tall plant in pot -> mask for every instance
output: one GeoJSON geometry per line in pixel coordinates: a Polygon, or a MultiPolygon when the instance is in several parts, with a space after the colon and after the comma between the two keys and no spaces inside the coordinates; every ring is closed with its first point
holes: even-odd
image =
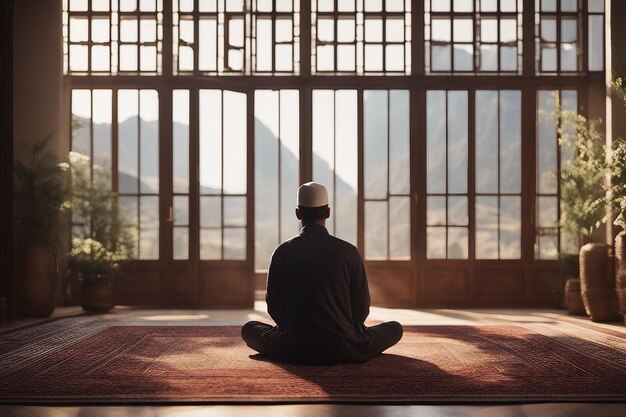
{"type": "Polygon", "coordinates": [[[105,311],[114,306],[113,292],[115,279],[119,274],[123,261],[133,258],[134,237],[130,229],[124,225],[118,194],[111,190],[111,177],[109,171],[96,164],[92,166],[89,157],[77,152],[69,152],[72,187],[71,199],[72,219],[72,245],[69,255],[71,269],[77,274],[82,282],[81,295],[81,304],[84,309],[90,311],[105,311]]]}
{"type": "Polygon", "coordinates": [[[559,142],[563,158],[560,174],[560,183],[561,191],[560,202],[561,208],[560,225],[562,233],[564,253],[560,254],[562,270],[560,289],[567,279],[565,294],[566,306],[570,314],[585,314],[580,294],[579,271],[579,249],[584,245],[591,242],[593,233],[600,225],[606,213],[606,180],[608,170],[602,119],[589,120],[576,112],[560,110],[557,115],[560,123],[559,134],[559,142]]]}
{"type": "MultiPolygon", "coordinates": [[[[626,321],[626,138],[618,138],[613,139],[612,151],[610,164],[611,184],[611,206],[615,217],[614,224],[623,230],[615,238],[616,284],[616,289],[621,312],[624,316],[626,321]]],[[[619,77],[614,80],[612,87],[613,91],[623,104],[625,113],[626,113],[626,86],[623,78],[619,77]]]]}
{"type": "Polygon", "coordinates": [[[57,156],[49,149],[53,136],[49,135],[45,138],[37,141],[28,148],[28,162],[15,161],[14,170],[14,180],[15,221],[18,240],[18,252],[21,281],[19,286],[21,303],[21,313],[26,316],[48,317],[54,309],[56,290],[58,282],[58,262],[59,234],[62,223],[62,215],[68,191],[64,165],[59,163],[57,156]]]}

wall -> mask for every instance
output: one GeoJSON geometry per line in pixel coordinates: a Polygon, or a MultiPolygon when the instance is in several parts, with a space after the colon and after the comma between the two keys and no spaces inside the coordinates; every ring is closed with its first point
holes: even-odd
{"type": "MultiPolygon", "coordinates": [[[[54,134],[54,150],[59,155],[66,155],[68,146],[67,133],[63,133],[61,122],[62,96],[62,71],[61,0],[18,0],[14,2],[13,63],[13,82],[14,90],[13,103],[14,115],[13,119],[14,155],[17,160],[24,161],[28,154],[28,148],[33,142],[50,134],[54,134]]],[[[17,252],[14,259],[16,272],[14,297],[19,288],[19,256],[17,252]]],[[[14,248],[17,248],[17,243],[14,239],[14,248]]],[[[13,307],[19,311],[17,303],[13,307]]]]}
{"type": "Polygon", "coordinates": [[[20,0],[15,2],[14,16],[14,117],[15,157],[22,161],[28,152],[20,142],[31,143],[52,133],[56,133],[56,152],[66,150],[68,141],[60,137],[62,77],[61,0],[20,0]]]}
{"type": "Polygon", "coordinates": [[[0,241],[0,322],[9,318],[10,305],[12,301],[11,295],[13,286],[13,261],[12,204],[13,139],[12,126],[12,95],[13,91],[12,80],[12,34],[13,4],[12,0],[0,2],[0,236],[4,237],[0,241]]]}

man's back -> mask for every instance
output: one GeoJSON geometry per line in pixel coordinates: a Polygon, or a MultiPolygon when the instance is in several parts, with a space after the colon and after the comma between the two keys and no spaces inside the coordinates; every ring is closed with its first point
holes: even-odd
{"type": "Polygon", "coordinates": [[[370,298],[364,264],[358,251],[353,245],[329,235],[324,223],[330,216],[330,210],[327,189],[319,183],[310,182],[299,186],[295,213],[303,227],[299,235],[279,246],[273,253],[268,274],[267,297],[268,312],[278,325],[274,326],[256,321],[250,321],[242,327],[242,337],[248,346],[266,357],[279,361],[315,364],[327,364],[341,362],[362,362],[371,359],[399,341],[402,336],[402,326],[396,322],[387,322],[368,328],[363,324],[369,312],[370,298]]]}
{"type": "Polygon", "coordinates": [[[280,245],[273,254],[268,275],[267,297],[268,311],[283,332],[283,338],[300,352],[325,352],[329,355],[328,359],[344,360],[348,357],[358,356],[359,352],[367,348],[367,340],[363,334],[363,323],[368,314],[370,298],[362,260],[355,246],[330,235],[324,226],[312,224],[304,227],[301,234],[280,245]]]}

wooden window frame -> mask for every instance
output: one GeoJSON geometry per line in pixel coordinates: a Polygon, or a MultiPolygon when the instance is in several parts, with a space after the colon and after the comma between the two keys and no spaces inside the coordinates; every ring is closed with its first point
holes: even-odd
{"type": "MultiPolygon", "coordinates": [[[[221,268],[241,266],[251,280],[254,276],[254,92],[258,89],[295,89],[299,91],[300,117],[300,164],[299,179],[301,183],[312,179],[312,91],[316,89],[356,89],[360,99],[365,89],[405,89],[410,91],[411,231],[411,261],[367,261],[372,287],[381,304],[413,306],[491,305],[500,301],[518,305],[532,305],[547,297],[541,290],[545,278],[559,273],[558,261],[534,259],[535,224],[534,203],[536,193],[535,160],[536,92],[541,89],[574,89],[578,91],[579,109],[587,109],[589,91],[604,85],[604,71],[590,72],[581,71],[562,77],[535,72],[535,17],[534,2],[525,2],[523,13],[523,61],[521,74],[430,74],[425,71],[424,0],[413,1],[411,21],[411,73],[398,75],[319,74],[311,71],[311,3],[302,0],[300,10],[300,73],[288,76],[228,74],[192,77],[173,75],[172,3],[164,0],[163,21],[163,58],[161,74],[150,76],[135,74],[111,75],[79,74],[68,73],[64,78],[65,98],[69,97],[72,89],[119,88],[156,89],[159,95],[159,117],[161,173],[172,173],[172,163],[166,156],[172,155],[172,142],[165,139],[172,135],[172,90],[189,89],[191,103],[196,102],[199,89],[226,89],[247,94],[247,226],[246,261],[211,261],[221,268]],[[470,258],[466,260],[426,260],[426,167],[426,90],[468,90],[471,96],[475,90],[496,89],[520,90],[522,98],[522,190],[521,195],[522,243],[520,260],[476,260],[472,241],[475,236],[473,198],[468,201],[470,258]],[[524,287],[515,298],[490,298],[482,292],[479,279],[485,272],[512,275],[524,287]],[[465,285],[458,298],[437,293],[432,285],[442,276],[453,276],[465,285]],[[383,294],[395,294],[385,279],[402,289],[402,294],[387,298],[383,294]],[[392,281],[399,271],[406,276],[402,281],[392,281]]],[[[172,180],[162,174],[160,181],[160,207],[161,231],[160,260],[138,262],[153,272],[164,267],[172,256],[171,227],[166,221],[172,202],[172,180]]],[[[358,197],[357,248],[364,249],[363,168],[359,162],[358,175],[358,197]]],[[[470,138],[469,157],[468,194],[474,195],[474,149],[470,138]]],[[[198,240],[198,208],[190,207],[190,240],[198,240]]],[[[162,279],[160,305],[169,305],[167,292],[178,284],[162,279]]],[[[197,130],[198,108],[192,104],[190,108],[190,132],[197,130]]],[[[358,131],[358,160],[363,162],[363,133],[358,131]]],[[[469,136],[474,135],[474,109],[469,106],[469,136]]],[[[190,287],[198,289],[198,277],[192,264],[190,287]]],[[[71,111],[67,99],[63,108],[65,120],[70,121],[71,111]]],[[[253,291],[247,286],[244,305],[250,306],[253,291]]],[[[190,145],[191,160],[197,167],[197,149],[190,145]]],[[[189,183],[194,184],[199,178],[192,172],[189,183]]],[[[190,253],[198,250],[197,242],[190,244],[190,253]]],[[[195,191],[190,191],[190,202],[199,197],[195,191]]],[[[126,300],[144,299],[137,293],[126,300]]],[[[194,133],[190,133],[190,144],[194,141],[194,133]]],[[[363,117],[361,111],[358,117],[361,126],[363,117]]]]}

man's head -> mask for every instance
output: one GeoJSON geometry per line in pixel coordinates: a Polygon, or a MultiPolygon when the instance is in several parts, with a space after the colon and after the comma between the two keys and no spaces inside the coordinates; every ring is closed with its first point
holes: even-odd
{"type": "Polygon", "coordinates": [[[328,194],[326,188],[321,184],[313,182],[308,182],[299,187],[297,195],[297,200],[296,217],[302,222],[303,226],[310,224],[319,224],[324,225],[326,220],[330,215],[330,209],[328,205],[328,194]]]}

